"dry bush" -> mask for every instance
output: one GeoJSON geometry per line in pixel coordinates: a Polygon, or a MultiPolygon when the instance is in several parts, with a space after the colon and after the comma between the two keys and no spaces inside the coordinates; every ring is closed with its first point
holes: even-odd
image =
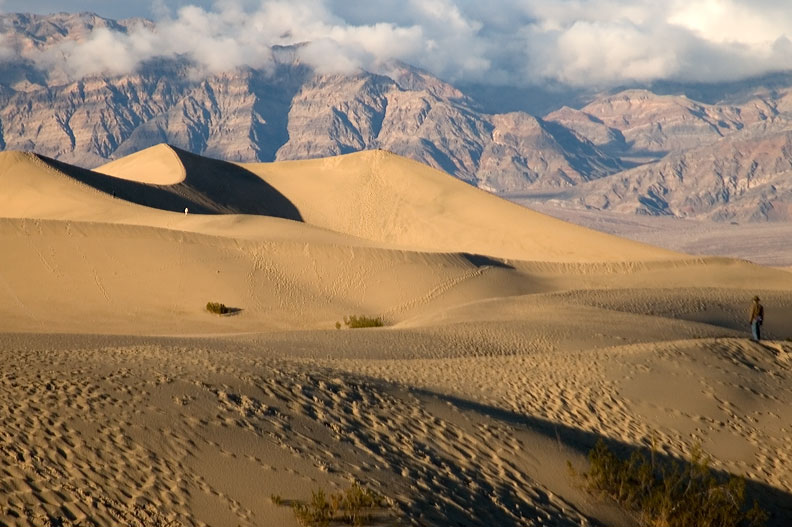
{"type": "Polygon", "coordinates": [[[344,316],[343,320],[345,325],[351,329],[360,328],[381,327],[385,325],[382,317],[370,317],[362,315],[358,316],[354,315],[350,315],[349,317],[344,316]]]}
{"type": "Polygon", "coordinates": [[[206,310],[212,313],[219,314],[227,314],[231,311],[228,307],[221,303],[213,302],[207,302],[206,306],[206,310]]]}
{"type": "Polygon", "coordinates": [[[312,492],[312,498],[308,504],[294,503],[293,508],[296,517],[301,524],[308,527],[324,527],[333,522],[340,522],[345,525],[362,526],[367,522],[371,521],[374,510],[385,506],[385,499],[375,492],[355,483],[343,492],[332,494],[328,497],[322,489],[312,492]]]}
{"type": "Polygon", "coordinates": [[[294,513],[298,520],[302,525],[309,526],[323,527],[328,525],[336,512],[334,505],[327,499],[324,490],[320,489],[316,491],[312,491],[312,500],[307,504],[295,503],[293,506],[294,513]]]}
{"type": "Polygon", "coordinates": [[[647,527],[761,527],[769,516],[755,503],[749,510],[745,506],[745,480],[734,476],[718,477],[709,469],[709,461],[698,447],[694,448],[689,461],[685,463],[661,463],[656,461],[654,454],[649,458],[637,450],[626,460],[619,458],[600,440],[589,454],[589,471],[582,476],[589,491],[609,497],[636,515],[641,525],[647,527]]]}

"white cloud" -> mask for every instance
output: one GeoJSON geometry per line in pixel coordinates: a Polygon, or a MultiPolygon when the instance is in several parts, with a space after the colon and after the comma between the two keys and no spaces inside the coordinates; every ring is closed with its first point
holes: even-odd
{"type": "Polygon", "coordinates": [[[10,47],[4,46],[0,40],[0,62],[6,61],[12,59],[15,55],[14,51],[10,47]]]}
{"type": "Polygon", "coordinates": [[[603,84],[615,79],[635,80],[644,82],[663,77],[677,67],[675,53],[656,35],[639,26],[626,22],[608,24],[600,22],[579,21],[560,33],[549,50],[552,55],[545,61],[543,74],[566,83],[575,84],[603,84]]]}
{"type": "Polygon", "coordinates": [[[373,69],[393,58],[420,66],[448,80],[523,85],[555,81],[573,85],[607,85],[665,79],[700,81],[730,80],[776,70],[792,69],[792,12],[786,0],[513,0],[324,0],[214,0],[195,0],[201,4],[172,9],[173,1],[183,6],[188,0],[150,0],[150,10],[159,16],[156,29],[137,27],[126,34],[97,29],[84,41],[63,43],[33,57],[44,69],[61,69],[73,77],[97,73],[118,73],[131,70],[142,61],[155,56],[188,56],[201,71],[215,72],[243,65],[266,69],[272,62],[270,46],[309,43],[300,49],[301,60],[324,72],[348,72],[360,68],[373,69]]]}
{"type": "Polygon", "coordinates": [[[33,52],[32,58],[43,68],[47,70],[65,70],[73,77],[78,78],[99,73],[120,74],[133,70],[140,60],[152,54],[150,46],[146,46],[146,40],[138,40],[104,28],[96,28],[83,42],[64,41],[55,46],[47,48],[39,52],[33,52]]]}
{"type": "Polygon", "coordinates": [[[781,6],[742,2],[735,0],[706,0],[691,2],[676,0],[670,10],[668,22],[688,29],[708,42],[727,44],[736,43],[752,46],[764,47],[790,28],[789,4],[781,6]]]}

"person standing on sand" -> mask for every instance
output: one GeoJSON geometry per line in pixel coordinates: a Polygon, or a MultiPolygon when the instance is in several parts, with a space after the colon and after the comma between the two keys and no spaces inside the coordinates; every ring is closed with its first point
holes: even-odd
{"type": "Polygon", "coordinates": [[[753,303],[751,307],[750,316],[750,321],[752,333],[752,340],[756,341],[760,341],[760,331],[763,320],[763,307],[758,296],[753,297],[753,303]]]}

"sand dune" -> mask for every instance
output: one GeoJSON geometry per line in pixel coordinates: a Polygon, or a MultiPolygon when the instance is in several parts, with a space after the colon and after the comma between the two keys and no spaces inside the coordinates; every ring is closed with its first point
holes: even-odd
{"type": "Polygon", "coordinates": [[[568,262],[652,260],[669,259],[680,255],[635,242],[628,241],[569,224],[505,201],[422,164],[382,151],[370,151],[327,159],[244,165],[278,190],[299,209],[306,222],[360,237],[419,250],[460,251],[518,260],[568,262]]]}
{"type": "MultiPolygon", "coordinates": [[[[4,248],[2,286],[7,301],[0,304],[3,330],[141,334],[170,334],[253,331],[277,328],[331,328],[348,313],[382,314],[390,324],[426,319],[430,325],[440,320],[487,318],[486,304],[472,309],[472,316],[455,307],[482,300],[572,290],[573,303],[588,302],[592,291],[619,289],[625,293],[611,304],[637,310],[638,288],[662,282],[664,288],[713,288],[728,282],[731,288],[746,288],[744,293],[732,292],[727,302],[748,301],[752,291],[792,289],[792,275],[740,262],[697,259],[631,264],[534,264],[526,262],[513,266],[464,254],[414,252],[373,247],[329,244],[325,235],[318,244],[305,238],[289,239],[247,240],[150,227],[95,223],[0,219],[0,239],[4,248]],[[203,308],[211,300],[241,309],[234,317],[208,317],[203,308]],[[98,310],[102,324],[96,325],[98,310]]],[[[697,295],[689,290],[678,299],[677,309],[706,312],[723,304],[697,306],[697,295]]],[[[656,306],[666,294],[651,290],[643,292],[642,306],[656,306]]],[[[784,317],[768,318],[767,328],[783,328],[784,317]]]]}
{"type": "Polygon", "coordinates": [[[96,172],[118,178],[155,185],[174,185],[184,182],[187,176],[185,168],[175,150],[167,145],[162,144],[137,152],[93,169],[96,172]]]}
{"type": "Polygon", "coordinates": [[[47,158],[40,158],[47,164],[71,178],[113,195],[119,199],[158,209],[181,212],[186,208],[198,214],[253,214],[297,220],[301,219],[297,210],[276,190],[252,173],[237,165],[195,155],[171,146],[159,145],[99,167],[96,171],[85,170],[47,158]]]}
{"type": "Polygon", "coordinates": [[[586,495],[566,474],[567,459],[582,469],[586,451],[601,437],[622,451],[657,443],[663,456],[679,460],[701,443],[717,470],[748,477],[750,494],[772,513],[771,527],[792,523],[792,451],[787,442],[792,354],[792,273],[737,260],[690,257],[576,227],[493,197],[434,170],[378,150],[331,159],[238,166],[160,145],[89,171],[27,153],[0,152],[0,352],[4,366],[0,381],[0,525],[37,526],[56,519],[66,525],[297,526],[293,513],[269,499],[306,500],[318,485],[330,490],[358,479],[390,498],[380,525],[636,525],[635,520],[613,505],[586,495]],[[765,342],[749,342],[746,313],[752,295],[760,294],[766,307],[765,342]],[[382,315],[389,327],[370,330],[335,330],[335,323],[350,314],[382,315]],[[227,317],[209,314],[203,307],[212,300],[235,308],[227,317]]]}
{"type": "Polygon", "coordinates": [[[99,222],[135,221],[127,215],[120,219],[104,206],[97,206],[97,197],[86,185],[122,200],[159,209],[180,212],[186,207],[195,213],[254,214],[290,219],[387,245],[422,251],[464,252],[520,260],[543,261],[621,261],[670,259],[682,255],[575,226],[524,208],[474,188],[436,170],[383,151],[366,152],[325,160],[239,165],[203,158],[162,144],[100,167],[94,173],[44,158],[45,168],[28,154],[6,153],[4,177],[11,189],[21,184],[20,180],[39,180],[38,188],[54,186],[45,181],[56,180],[55,186],[66,189],[73,200],[68,205],[75,208],[81,194],[86,194],[82,212],[69,214],[66,204],[39,195],[37,207],[30,211],[27,198],[9,207],[6,217],[31,217],[57,219],[85,219],[92,213],[99,222]],[[162,175],[152,175],[158,168],[162,175]]]}
{"type": "MultiPolygon", "coordinates": [[[[356,245],[371,245],[366,241],[300,222],[287,221],[278,215],[220,214],[222,208],[234,206],[219,204],[218,194],[229,193],[238,180],[213,185],[222,190],[213,190],[209,168],[197,177],[186,178],[176,185],[153,185],[134,180],[132,176],[139,174],[140,180],[157,178],[147,172],[150,168],[171,163],[168,169],[174,172],[185,171],[176,152],[188,159],[191,155],[163,146],[135,154],[130,162],[125,159],[109,164],[122,168],[115,177],[74,167],[29,153],[13,152],[0,152],[0,179],[4,190],[0,195],[3,218],[33,219],[147,226],[236,238],[255,239],[297,239],[303,237],[310,241],[356,245]],[[170,188],[177,186],[201,187],[211,196],[200,199],[209,209],[181,195],[189,191],[170,188]],[[184,215],[184,207],[190,208],[191,214],[184,215]],[[143,164],[140,170],[131,169],[139,163],[143,164]]],[[[272,195],[271,188],[263,183],[264,195],[249,193],[250,189],[242,185],[241,192],[247,202],[262,202],[260,208],[265,211],[274,207],[266,199],[272,195]]],[[[220,161],[205,160],[208,166],[234,166],[220,161]]]]}

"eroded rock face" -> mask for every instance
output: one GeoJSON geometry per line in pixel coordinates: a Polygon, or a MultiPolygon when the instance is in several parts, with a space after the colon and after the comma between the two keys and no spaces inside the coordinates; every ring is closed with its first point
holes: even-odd
{"type": "Polygon", "coordinates": [[[772,124],[758,123],[737,134],[730,135],[712,144],[697,147],[682,153],[667,156],[658,162],[645,165],[575,188],[577,203],[588,208],[641,214],[713,219],[720,221],[792,221],[792,122],[776,120],[772,124]]]}
{"type": "Polygon", "coordinates": [[[628,154],[659,158],[667,154],[683,151],[700,145],[709,144],[758,122],[770,119],[778,114],[775,108],[758,98],[743,105],[726,104],[710,105],[693,101],[684,96],[658,95],[645,90],[627,90],[614,95],[598,98],[579,110],[565,107],[548,115],[546,119],[563,125],[592,141],[595,145],[628,154]]]}
{"type": "Polygon", "coordinates": [[[713,105],[699,103],[682,96],[659,96],[647,91],[631,90],[596,100],[579,110],[563,108],[545,117],[576,132],[612,155],[620,155],[626,163],[633,161],[640,165],[629,170],[575,187],[572,203],[591,209],[641,214],[713,219],[720,221],[747,221],[790,220],[792,199],[792,104],[792,90],[788,87],[770,92],[760,90],[752,96],[741,95],[740,100],[713,105]]]}
{"type": "MultiPolygon", "coordinates": [[[[619,162],[568,130],[548,130],[548,125],[527,114],[489,115],[477,111],[475,103],[449,84],[405,64],[390,64],[383,74],[317,75],[300,65],[293,50],[281,49],[276,55],[276,66],[271,72],[246,68],[194,79],[187,63],[156,61],[142,65],[135,74],[120,76],[93,76],[75,80],[58,68],[43,73],[24,60],[6,65],[0,114],[3,148],[35,151],[66,162],[92,167],[164,141],[199,154],[235,161],[270,161],[327,156],[380,147],[423,162],[493,191],[565,186],[618,171],[619,162]]],[[[0,25],[9,40],[30,54],[69,39],[80,41],[98,27],[124,32],[145,21],[115,21],[84,15],[8,15],[0,18],[0,25]]]]}
{"type": "Polygon", "coordinates": [[[144,20],[111,21],[91,14],[59,15],[2,15],[0,22],[5,44],[17,50],[17,58],[0,64],[0,149],[30,150],[70,163],[90,168],[162,142],[202,155],[243,162],[302,159],[380,148],[418,160],[492,192],[569,197],[570,205],[635,213],[748,220],[780,219],[789,217],[790,192],[788,131],[792,129],[792,81],[777,83],[770,89],[742,92],[725,103],[707,104],[676,95],[660,95],[644,90],[629,90],[596,98],[580,109],[564,107],[541,118],[518,112],[493,115],[480,111],[477,103],[449,84],[409,65],[395,63],[384,66],[379,73],[319,75],[300,63],[296,48],[276,48],[274,66],[263,71],[245,67],[210,75],[197,75],[185,60],[152,60],[127,75],[93,75],[76,79],[56,64],[45,71],[29,58],[67,40],[85,40],[96,27],[127,33],[144,20]]]}

